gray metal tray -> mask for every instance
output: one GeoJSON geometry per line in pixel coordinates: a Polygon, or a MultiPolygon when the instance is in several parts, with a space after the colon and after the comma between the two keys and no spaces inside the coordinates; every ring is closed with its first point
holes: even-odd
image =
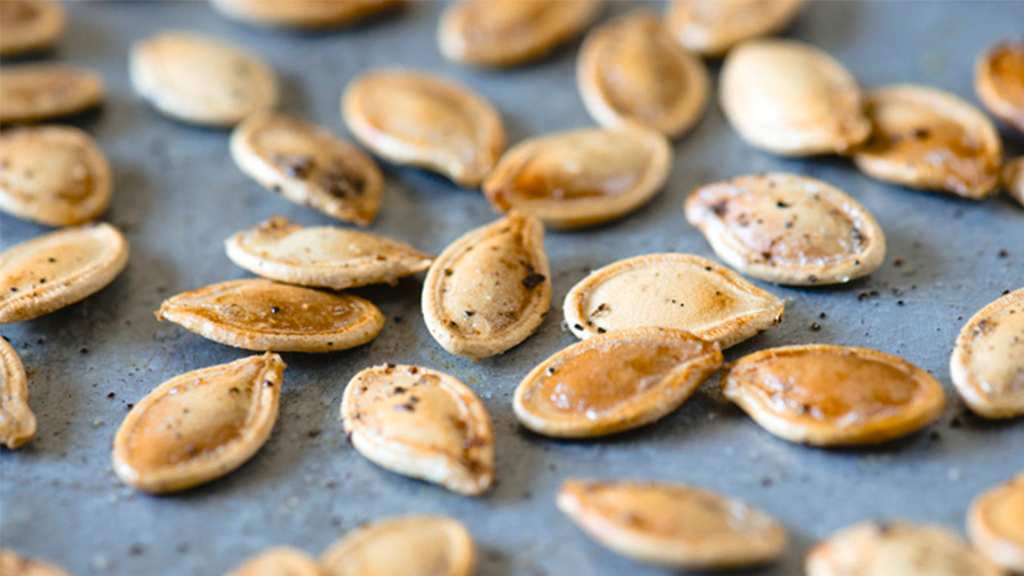
{"type": "MultiPolygon", "coordinates": [[[[478,542],[481,574],[660,574],[601,549],[553,508],[553,497],[566,477],[662,479],[709,487],[745,499],[780,518],[792,531],[792,545],[783,562],[754,574],[795,575],[812,542],[850,523],[873,517],[902,517],[960,528],[972,496],[1024,469],[1024,420],[998,424],[968,416],[950,387],[947,364],[952,344],[965,319],[1005,290],[1024,286],[1024,210],[1004,197],[975,203],[901,189],[867,179],[843,159],[784,160],[759,152],[740,141],[714,104],[693,132],[675,145],[675,165],[670,183],[652,203],[620,222],[581,232],[548,234],[556,306],[537,335],[501,357],[471,363],[448,355],[427,334],[419,312],[419,280],[358,291],[378,304],[390,320],[380,338],[363,348],[330,355],[289,355],[280,419],[271,440],[255,458],[230,476],[178,496],[152,497],[135,493],[117,480],[110,466],[110,442],[129,405],[172,375],[242,357],[248,353],[211,343],[174,325],[156,322],[152,313],[167,295],[246,275],[224,257],[222,239],[277,212],[305,224],[330,224],[330,219],[269,194],[240,173],[229,157],[226,134],[163,119],[134,97],[126,75],[130,44],[162,29],[179,28],[207,32],[250,47],[273,63],[285,85],[284,109],[344,133],[338,98],[346,83],[369,67],[400,65],[430,70],[475,87],[502,111],[513,143],[533,134],[592,125],[575,89],[575,43],[532,67],[500,72],[469,69],[443,61],[435,46],[436,21],[443,5],[427,1],[363,29],[305,36],[227,22],[200,2],[88,3],[70,5],[70,28],[55,57],[102,71],[111,92],[105,110],[79,121],[98,138],[115,167],[115,200],[106,218],[126,231],[133,249],[129,268],[112,286],[82,303],[37,320],[4,327],[30,370],[31,403],[39,418],[39,436],[20,451],[2,453],[0,512],[3,546],[55,561],[76,574],[217,575],[271,544],[295,545],[316,555],[342,533],[372,518],[407,513],[447,513],[465,522],[478,542]],[[512,389],[533,365],[576,339],[561,327],[560,304],[567,290],[590,270],[621,258],[652,252],[679,251],[714,257],[702,235],[683,220],[681,203],[694,186],[718,179],[776,169],[808,174],[836,184],[870,207],[888,234],[888,262],[870,278],[836,289],[801,290],[763,286],[788,300],[784,324],[728,352],[729,359],[769,346],[817,342],[868,346],[903,356],[939,377],[951,395],[948,410],[930,430],[880,447],[858,450],[823,450],[795,446],[772,437],[718,395],[712,381],[674,414],[644,429],[596,441],[557,443],[520,429],[510,410],[512,389]],[[342,387],[358,369],[382,362],[419,363],[449,371],[478,390],[496,425],[499,485],[484,498],[469,499],[377,469],[346,444],[338,417],[342,387]]],[[[904,81],[934,85],[973,101],[972,61],[990,42],[1022,33],[1024,2],[833,2],[813,4],[790,32],[835,54],[866,87],[904,81]]],[[[460,234],[496,217],[478,192],[460,189],[421,171],[386,166],[388,184],[383,209],[372,229],[436,253],[460,234]]],[[[5,247],[42,233],[45,229],[3,215],[0,238],[5,247]]],[[[1024,138],[1004,131],[1008,154],[1024,153],[1024,138]]],[[[631,7],[613,3],[605,17],[631,7]]]]}

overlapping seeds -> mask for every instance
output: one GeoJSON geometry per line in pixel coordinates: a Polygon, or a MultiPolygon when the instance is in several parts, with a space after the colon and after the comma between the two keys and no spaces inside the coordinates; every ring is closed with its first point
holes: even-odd
{"type": "Polygon", "coordinates": [[[746,40],[774,34],[784,30],[799,13],[805,4],[805,0],[674,0],[669,3],[665,16],[666,26],[678,42],[687,49],[706,56],[721,56],[734,46],[746,40]]]}
{"type": "Polygon", "coordinates": [[[224,15],[236,20],[275,27],[302,29],[326,29],[348,25],[405,4],[407,0],[211,0],[214,7],[224,15]]]}
{"type": "Polygon", "coordinates": [[[950,370],[953,383],[966,404],[976,413],[987,418],[1010,418],[1024,414],[1024,288],[1006,295],[989,304],[973,316],[961,330],[951,357],[950,370]]]}
{"type": "Polygon", "coordinates": [[[105,97],[105,88],[102,78],[93,71],[64,64],[48,63],[33,63],[5,66],[0,72],[0,124],[47,120],[76,114],[103,104],[105,97]]]}
{"type": "Polygon", "coordinates": [[[29,406],[27,375],[21,360],[12,346],[5,338],[0,337],[0,444],[9,449],[17,449],[35,436],[37,425],[36,416],[29,406]]]}
{"type": "Polygon", "coordinates": [[[466,528],[456,520],[442,516],[408,516],[373,522],[350,532],[330,547],[319,559],[325,576],[362,576],[371,574],[375,576],[471,576],[476,564],[472,538],[466,528]]]}
{"type": "Polygon", "coordinates": [[[46,0],[4,0],[0,5],[0,57],[15,56],[49,49],[58,41],[64,30],[66,22],[66,11],[60,2],[46,0]]]}
{"type": "Polygon", "coordinates": [[[1014,573],[1024,573],[1024,473],[1015,478],[980,495],[973,502],[968,513],[967,529],[971,542],[977,550],[994,562],[1014,573]]]}
{"type": "Polygon", "coordinates": [[[976,63],[974,83],[976,93],[984,105],[992,114],[1014,128],[1019,132],[1024,133],[1024,40],[1006,40],[998,42],[981,55],[976,63]]]}

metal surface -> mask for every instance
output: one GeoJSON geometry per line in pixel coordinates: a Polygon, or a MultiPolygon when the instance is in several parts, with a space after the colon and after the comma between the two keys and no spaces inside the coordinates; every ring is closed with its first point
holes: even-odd
{"type": "MultiPolygon", "coordinates": [[[[136,99],[126,77],[130,44],[164,28],[206,31],[250,47],[273,63],[285,86],[282,108],[344,133],[338,98],[347,82],[369,67],[402,65],[430,70],[477,88],[503,112],[512,144],[530,135],[592,124],[575,91],[575,43],[534,66],[500,72],[468,69],[443,61],[434,45],[439,4],[429,1],[363,29],[316,35],[293,34],[230,23],[199,2],[85,3],[70,5],[70,28],[55,57],[101,70],[111,92],[105,109],[79,122],[98,138],[115,167],[115,199],[106,219],[126,230],[133,251],[128,269],[112,286],[81,304],[36,320],[2,328],[30,369],[31,404],[39,417],[39,436],[20,451],[3,453],[0,492],[3,546],[57,562],[76,574],[166,574],[215,576],[268,545],[289,544],[317,554],[342,533],[369,519],[404,513],[445,513],[465,521],[478,542],[481,574],[660,574],[601,549],[552,507],[560,481],[569,476],[673,480],[708,487],[745,499],[780,518],[794,536],[784,562],[755,574],[799,575],[803,556],[815,540],[853,522],[878,516],[936,522],[960,530],[968,503],[976,493],[1024,469],[1024,420],[993,425],[965,414],[949,383],[947,361],[954,338],[968,317],[1005,290],[1024,286],[1024,210],[1004,197],[975,203],[900,189],[864,178],[844,159],[783,160],[746,146],[727,126],[715,104],[692,133],[676,144],[673,177],[657,199],[630,217],[595,230],[547,235],[554,282],[554,307],[538,334],[503,356],[474,363],[449,356],[428,336],[419,312],[419,280],[357,291],[378,303],[390,321],[379,338],[367,347],[329,355],[289,355],[280,419],[269,443],[250,463],[223,479],[180,495],[150,498],[121,485],[110,468],[110,442],[129,404],[172,375],[248,355],[155,320],[152,313],[167,295],[247,275],[226,260],[221,240],[276,213],[306,224],[330,224],[332,220],[272,195],[244,176],[229,160],[227,134],[165,120],[136,99]],[[788,300],[784,324],[726,353],[729,359],[769,346],[816,342],[867,346],[898,354],[937,375],[950,393],[949,408],[930,430],[879,448],[823,451],[789,444],[767,434],[714,392],[716,379],[665,420],[633,432],[595,441],[555,442],[518,428],[510,408],[513,387],[534,364],[576,340],[560,326],[563,294],[589,270],[624,257],[665,250],[714,256],[701,234],[685,222],[680,206],[692,187],[717,179],[773,169],[809,174],[842,187],[874,211],[889,238],[887,263],[868,279],[835,289],[800,290],[763,286],[788,300]],[[477,389],[496,423],[499,485],[484,498],[469,499],[377,469],[346,444],[337,414],[343,386],[358,369],[382,362],[419,363],[448,371],[477,389]]],[[[844,62],[866,88],[894,82],[925,82],[976,102],[971,85],[973,58],[992,41],[1020,34],[1024,3],[829,2],[812,5],[790,34],[820,46],[844,62]]],[[[422,172],[388,166],[385,205],[372,229],[436,253],[457,236],[496,217],[481,196],[422,172]]],[[[45,232],[43,228],[3,215],[0,237],[5,247],[45,232]]],[[[1003,130],[1008,154],[1024,152],[1024,139],[1003,130]]],[[[615,3],[605,17],[629,8],[615,3]]]]}

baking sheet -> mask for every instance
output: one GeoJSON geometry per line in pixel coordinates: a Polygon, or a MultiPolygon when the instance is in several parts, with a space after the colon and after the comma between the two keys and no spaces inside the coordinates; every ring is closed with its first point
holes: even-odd
{"type": "MultiPolygon", "coordinates": [[[[1006,290],[1024,286],[1024,209],[1001,197],[980,204],[900,189],[863,177],[844,159],[785,160],[751,149],[730,130],[715,104],[688,137],[675,144],[675,167],[666,189],[650,204],[622,221],[582,232],[548,234],[556,306],[537,334],[503,356],[474,363],[448,355],[429,337],[419,313],[419,279],[360,291],[382,308],[389,322],[378,340],[357,350],[328,355],[288,354],[281,414],[272,438],[257,456],[229,477],[168,498],[144,496],[122,485],[110,469],[110,443],[127,407],[168,377],[249,354],[207,341],[152,316],[165,296],[248,274],[229,263],[220,244],[230,234],[279,213],[309,226],[333,221],[269,193],[241,174],[228,156],[227,133],[180,124],[157,115],[134,96],[126,75],[130,44],[160,30],[177,28],[207,32],[247,46],[273,63],[285,87],[282,108],[346,134],[339,112],[339,96],[346,83],[369,67],[402,65],[432,71],[465,83],[488,97],[503,112],[511,144],[533,134],[592,125],[575,89],[575,42],[535,65],[503,72],[468,69],[443,60],[434,46],[440,3],[426,1],[363,29],[308,35],[254,28],[222,19],[202,2],[86,3],[70,4],[70,27],[54,57],[100,70],[110,88],[106,108],[76,121],[97,137],[115,167],[115,199],[106,219],[125,230],[133,248],[129,268],[112,286],[84,302],[43,318],[3,328],[30,371],[31,404],[39,418],[39,436],[18,452],[5,451],[0,462],[0,534],[4,546],[60,563],[75,574],[140,574],[217,575],[271,544],[294,545],[316,555],[343,533],[369,519],[405,513],[446,513],[466,523],[478,543],[480,575],[659,574],[598,547],[552,506],[558,486],[567,477],[662,479],[709,487],[744,499],[783,520],[794,540],[782,563],[752,574],[801,574],[802,558],[814,541],[848,524],[872,517],[904,517],[959,529],[972,496],[1024,469],[1024,421],[988,423],[967,415],[952,391],[946,366],[953,341],[966,318],[1006,290]],[[561,325],[560,302],[570,287],[593,268],[640,253],[679,251],[714,257],[703,236],[684,221],[681,205],[694,186],[734,175],[777,170],[808,174],[840,186],[872,210],[887,233],[887,263],[869,278],[837,289],[800,290],[761,285],[788,300],[785,323],[727,352],[728,360],[768,346],[817,342],[873,347],[905,357],[936,375],[951,394],[948,409],[930,430],[877,448],[827,451],[796,446],[772,437],[717,395],[712,381],[675,413],[653,426],[596,441],[556,442],[530,434],[517,425],[510,408],[513,388],[532,366],[575,340],[561,325]],[[477,390],[495,420],[499,485],[484,498],[470,499],[377,469],[346,444],[337,414],[344,385],[356,371],[383,362],[417,363],[449,371],[477,390]]],[[[973,59],[992,41],[1020,34],[1024,2],[829,2],[813,4],[789,33],[835,54],[866,87],[915,81],[939,87],[976,102],[971,85],[973,59]]],[[[383,209],[372,229],[435,253],[467,230],[496,218],[480,195],[420,171],[385,166],[388,184],[383,209]]],[[[2,215],[0,235],[4,248],[45,232],[43,228],[2,215]]],[[[1003,130],[1008,154],[1024,153],[1024,138],[1003,130]]],[[[612,3],[604,18],[636,5],[612,3]]]]}

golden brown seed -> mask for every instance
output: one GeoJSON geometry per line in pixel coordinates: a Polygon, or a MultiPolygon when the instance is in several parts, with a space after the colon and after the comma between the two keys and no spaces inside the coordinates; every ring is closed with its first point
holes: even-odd
{"type": "Polygon", "coordinates": [[[953,383],[964,401],[975,413],[988,418],[1009,418],[1024,415],[1024,287],[1000,298],[986,306],[972,317],[960,332],[951,358],[950,369],[953,383]]]}
{"type": "Polygon", "coordinates": [[[634,122],[663,133],[671,138],[679,137],[693,126],[705,110],[710,90],[707,70],[703,63],[678,45],[654,13],[640,10],[619,18],[596,29],[588,35],[580,51],[577,72],[579,88],[586,108],[595,121],[606,127],[613,128],[634,122]]]}
{"type": "Polygon", "coordinates": [[[36,435],[36,417],[28,403],[27,373],[17,353],[5,338],[0,338],[0,443],[9,449],[17,449],[36,435]]]}
{"type": "Polygon", "coordinates": [[[550,305],[551,289],[549,264],[543,244],[543,226],[536,218],[512,212],[507,217],[467,233],[452,243],[435,259],[423,283],[422,309],[427,328],[438,343],[452,354],[477,359],[502,353],[522,342],[540,326],[550,305]]]}
{"type": "Polygon", "coordinates": [[[165,301],[156,315],[158,319],[171,321],[205,338],[233,347],[259,351],[330,352],[349,349],[372,341],[384,326],[385,318],[371,302],[352,295],[331,293],[259,279],[245,279],[220,283],[177,295],[165,301]]]}
{"type": "Polygon", "coordinates": [[[997,43],[984,52],[978,59],[975,65],[975,90],[980,100],[991,113],[1020,132],[1024,134],[1024,41],[1003,40],[997,43]]]}
{"type": "Polygon", "coordinates": [[[406,0],[212,0],[213,6],[224,15],[235,20],[276,27],[304,29],[325,29],[345,26],[365,19],[406,4],[406,0]]]}
{"type": "Polygon", "coordinates": [[[46,120],[72,115],[100,105],[105,100],[105,88],[102,78],[93,71],[64,64],[48,63],[33,63],[5,66],[0,73],[0,124],[46,120]]]}
{"type": "Polygon", "coordinates": [[[977,200],[996,192],[998,188],[1002,155],[1002,141],[993,123],[972,105],[949,93],[929,87],[913,85],[895,85],[870,91],[865,98],[865,109],[874,126],[872,137],[852,155],[860,171],[874,178],[917,189],[942,191],[977,200]]]}
{"type": "Polygon", "coordinates": [[[1015,573],[1024,573],[1024,473],[1015,478],[978,496],[973,502],[968,513],[967,530],[971,542],[977,550],[994,562],[1015,573]]]}
{"type": "Polygon", "coordinates": [[[667,27],[679,43],[687,49],[706,56],[722,56],[735,45],[753,38],[772,35],[784,30],[799,13],[805,4],[805,0],[673,0],[668,6],[665,17],[667,27]]]}
{"type": "Polygon", "coordinates": [[[0,5],[0,57],[14,56],[49,49],[58,41],[64,30],[66,22],[66,13],[62,4],[56,1],[36,0],[4,0],[0,5]]]}
{"type": "Polygon", "coordinates": [[[1008,161],[1007,160],[1002,173],[1003,186],[1009,196],[1024,206],[1024,156],[1008,161]]]}
{"type": "Polygon", "coordinates": [[[793,174],[776,173],[741,177],[699,187],[691,193],[685,207],[687,220],[702,231],[719,257],[741,272],[759,279],[786,285],[818,285],[844,283],[870,274],[882,264],[886,250],[884,233],[874,217],[866,208],[838,189],[819,180],[793,174]]]}
{"type": "Polygon", "coordinates": [[[723,378],[723,393],[770,433],[789,441],[819,446],[858,445],[877,443],[907,435],[926,426],[940,415],[946,403],[941,385],[928,373],[898,357],[869,349],[816,344],[768,349],[744,357],[732,365],[723,378]]]}
{"type": "Polygon", "coordinates": [[[22,556],[11,550],[0,550],[0,573],[4,576],[70,576],[67,572],[55,565],[42,561],[22,556]]]}
{"type": "Polygon", "coordinates": [[[731,270],[704,258],[685,254],[664,253],[640,256],[620,261],[595,271],[575,285],[566,296],[564,303],[564,316],[569,329],[579,338],[584,339],[615,330],[648,326],[656,326],[689,332],[702,339],[716,342],[724,349],[743,341],[780,322],[785,305],[780,299],[748,282],[731,270]]]}
{"type": "Polygon", "coordinates": [[[348,533],[324,552],[320,559],[321,567],[326,576],[469,576],[474,572],[475,558],[472,539],[468,531],[459,521],[443,516],[407,516],[373,522],[348,533]]]}
{"type": "Polygon", "coordinates": [[[391,471],[437,484],[461,494],[480,495],[490,488],[494,480],[494,436],[490,418],[480,400],[470,388],[449,374],[423,367],[389,364],[366,369],[355,375],[346,387],[341,406],[341,419],[354,447],[369,460],[391,471]]]}
{"type": "Polygon", "coordinates": [[[648,327],[620,330],[579,342],[555,354],[533,369],[521,382],[515,392],[513,408],[520,423],[537,433],[554,437],[595,437],[636,428],[660,419],[682,405],[705,379],[718,370],[722,363],[722,356],[717,344],[704,341],[688,333],[670,329],[648,327]]]}
{"type": "Polygon", "coordinates": [[[557,498],[557,506],[592,538],[613,551],[635,559],[675,569],[702,570],[744,568],[772,562],[781,556],[787,544],[786,530],[770,516],[740,501],[703,489],[681,485],[650,482],[600,482],[569,479],[565,481],[557,498]]]}
{"type": "Polygon", "coordinates": [[[301,550],[288,547],[273,547],[252,557],[230,572],[227,576],[323,576],[317,561],[301,550]]]}
{"type": "Polygon", "coordinates": [[[476,188],[493,168],[505,147],[505,133],[501,118],[496,109],[481,96],[464,87],[428,74],[398,69],[384,69],[366,72],[348,86],[342,98],[342,110],[344,121],[356,139],[380,157],[397,164],[421,167],[440,173],[461,186],[476,188]]]}
{"type": "Polygon", "coordinates": [[[514,210],[540,218],[547,227],[572,228],[592,225],[615,219],[635,210],[650,200],[662,187],[671,169],[672,161],[670,144],[659,132],[629,126],[619,129],[590,129],[569,131],[525,139],[505,154],[483,184],[483,192],[499,211],[514,210]]]}

